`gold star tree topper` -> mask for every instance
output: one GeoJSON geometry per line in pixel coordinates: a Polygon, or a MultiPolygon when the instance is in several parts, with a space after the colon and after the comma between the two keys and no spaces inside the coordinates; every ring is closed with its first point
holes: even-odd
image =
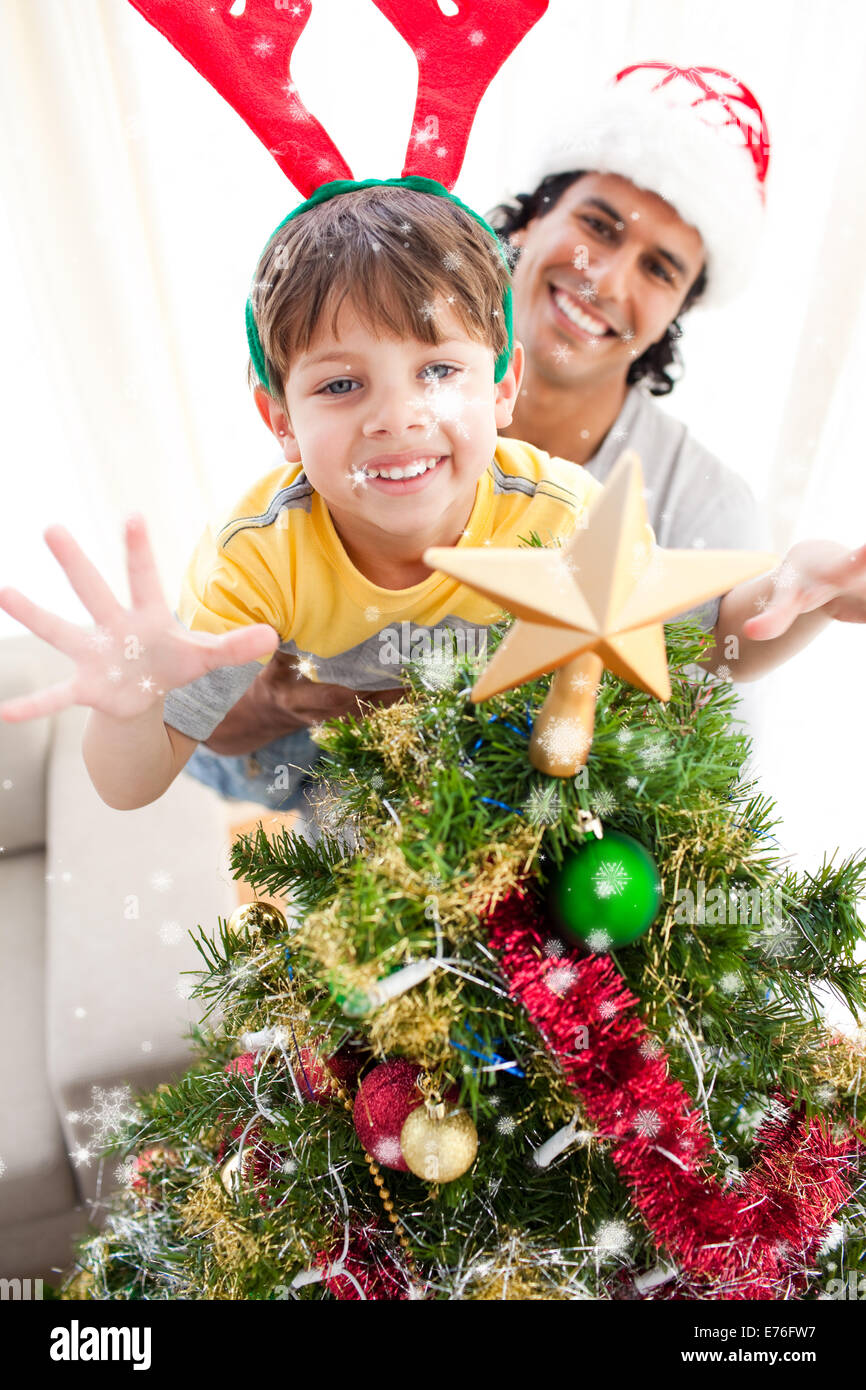
{"type": "Polygon", "coordinates": [[[597,692],[604,667],[663,702],[671,696],[663,622],[776,566],[779,557],[770,553],[727,550],[672,550],[650,544],[639,455],[629,449],[620,456],[605,487],[592,504],[585,523],[561,548],[432,547],[424,551],[424,563],[458,579],[499,604],[518,618],[471,691],[476,703],[555,670],[548,696],[533,727],[529,758],[535,767],[551,776],[572,777],[587,760],[593,733],[597,692]]]}

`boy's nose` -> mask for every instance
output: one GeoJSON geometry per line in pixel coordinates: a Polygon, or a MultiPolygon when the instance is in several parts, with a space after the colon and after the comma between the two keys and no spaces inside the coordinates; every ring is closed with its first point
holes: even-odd
{"type": "Polygon", "coordinates": [[[364,434],[369,437],[379,435],[398,436],[412,429],[421,429],[429,423],[422,391],[411,392],[404,389],[380,393],[371,402],[364,424],[364,434]]]}

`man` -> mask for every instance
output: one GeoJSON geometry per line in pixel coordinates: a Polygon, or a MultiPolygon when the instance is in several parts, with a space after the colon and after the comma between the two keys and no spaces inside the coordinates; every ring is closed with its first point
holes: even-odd
{"type": "MultiPolygon", "coordinates": [[[[722,303],[741,287],[759,237],[769,145],[760,109],[749,92],[723,73],[650,64],[623,71],[586,118],[575,118],[574,135],[539,166],[536,191],[498,209],[491,219],[515,249],[514,290],[515,329],[527,352],[525,375],[513,425],[504,432],[585,467],[603,484],[623,449],[634,448],[642,458],[648,516],[660,545],[669,548],[767,549],[766,537],[750,489],[652,401],[674,387],[667,368],[677,365],[678,317],[695,302],[722,303]]],[[[298,673],[279,653],[188,765],[190,772],[229,796],[261,800],[279,810],[302,805],[303,772],[318,756],[297,704],[298,673]]],[[[354,693],[337,686],[315,689],[318,709],[325,700],[334,717],[357,707],[354,693]]],[[[710,632],[717,623],[719,598],[690,613],[710,632]]],[[[391,703],[399,691],[370,694],[374,702],[391,703]]]]}

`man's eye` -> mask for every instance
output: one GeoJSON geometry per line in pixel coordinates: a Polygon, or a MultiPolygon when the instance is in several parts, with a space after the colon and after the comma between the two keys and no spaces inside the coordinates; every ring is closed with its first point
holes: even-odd
{"type": "Polygon", "coordinates": [[[348,378],[340,378],[326,384],[322,389],[323,392],[334,395],[349,395],[357,383],[348,378]]]}
{"type": "Polygon", "coordinates": [[[589,216],[584,216],[583,221],[594,230],[604,235],[608,235],[611,230],[608,224],[596,218],[589,216]]]}
{"type": "Polygon", "coordinates": [[[426,382],[431,382],[445,379],[450,374],[457,370],[449,364],[437,363],[424,368],[420,374],[422,379],[426,382]]]}

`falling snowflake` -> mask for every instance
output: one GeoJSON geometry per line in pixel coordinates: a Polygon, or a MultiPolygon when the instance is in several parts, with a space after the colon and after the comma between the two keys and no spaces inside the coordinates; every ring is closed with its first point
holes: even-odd
{"type": "Polygon", "coordinates": [[[299,655],[294,662],[294,669],[302,676],[307,679],[314,679],[316,675],[316,667],[314,662],[310,656],[299,655]]]}
{"type": "Polygon", "coordinates": [[[631,740],[633,736],[633,732],[627,727],[623,727],[617,734],[617,741],[622,746],[626,746],[631,740]]]}
{"type": "Polygon", "coordinates": [[[594,814],[602,818],[612,816],[619,807],[615,796],[609,789],[601,787],[590,797],[590,806],[594,814]]]}
{"type": "Polygon", "coordinates": [[[602,1223],[595,1235],[595,1245],[597,1252],[601,1255],[625,1256],[631,1241],[631,1236],[628,1228],[624,1222],[614,1220],[602,1223]]]}
{"type": "Polygon", "coordinates": [[[171,875],[163,870],[158,870],[151,875],[150,882],[152,887],[158,892],[165,892],[169,890],[173,883],[173,879],[171,875]]]}
{"type": "Polygon", "coordinates": [[[731,681],[732,677],[731,669],[727,664],[723,664],[716,668],[715,674],[718,679],[724,681],[731,681]]]}
{"type": "Polygon", "coordinates": [[[608,932],[602,929],[596,929],[591,932],[586,939],[586,943],[590,951],[597,953],[604,953],[609,951],[613,944],[612,938],[608,932]]]}
{"type": "Polygon", "coordinates": [[[565,952],[565,947],[563,943],[555,938],[551,937],[546,940],[543,947],[543,951],[545,956],[550,959],[559,959],[565,952]]]}
{"type": "MultiPolygon", "coordinates": [[[[593,682],[584,674],[579,672],[570,679],[570,689],[576,692],[582,692],[592,687],[593,682]]],[[[580,568],[572,563],[568,565],[569,570],[580,568]]]]}
{"type": "Polygon", "coordinates": [[[471,31],[468,37],[469,43],[474,46],[478,46],[484,43],[486,39],[486,36],[482,30],[476,29],[471,31]]]}
{"type": "Polygon", "coordinates": [[[546,756],[553,762],[573,762],[583,757],[589,747],[590,739],[583,724],[579,720],[555,717],[550,719],[539,740],[541,746],[546,756]]]}
{"type": "Polygon", "coordinates": [[[259,57],[264,57],[271,53],[274,47],[273,40],[262,34],[252,45],[253,50],[259,57]]]}
{"type": "Polygon", "coordinates": [[[436,315],[436,307],[435,302],[429,300],[422,303],[420,310],[421,318],[428,320],[432,320],[436,315]]]}
{"type": "Polygon", "coordinates": [[[569,360],[572,354],[571,348],[566,344],[555,345],[552,355],[557,362],[563,363],[569,360]]]}
{"type": "Polygon", "coordinates": [[[598,1009],[599,1017],[607,1021],[612,1019],[618,1014],[618,1006],[614,1000],[608,999],[600,1002],[598,1009]]]}
{"type": "Polygon", "coordinates": [[[195,983],[183,976],[179,976],[175,985],[175,991],[178,997],[182,1000],[187,1000],[191,998],[195,983]]]}
{"type": "Polygon", "coordinates": [[[171,920],[164,921],[159,930],[159,935],[162,942],[167,945],[176,945],[182,940],[183,932],[181,925],[177,921],[171,920]]]}
{"type": "MultiPolygon", "coordinates": [[[[620,336],[622,342],[629,342],[633,340],[635,336],[633,330],[627,328],[620,336]]],[[[623,438],[625,435],[625,431],[623,431],[623,438]]]]}
{"type": "Polygon", "coordinates": [[[627,778],[626,785],[631,790],[637,790],[640,785],[640,781],[636,776],[632,775],[627,778]]]}
{"type": "Polygon", "coordinates": [[[120,668],[116,666],[112,666],[108,670],[106,674],[109,681],[113,683],[117,683],[121,681],[122,677],[122,672],[120,668]]]}
{"type": "Polygon", "coordinates": [[[70,1151],[69,1156],[72,1160],[76,1168],[83,1166],[89,1167],[90,1163],[94,1156],[90,1149],[82,1146],[73,1151],[70,1151]]]}
{"type": "Polygon", "coordinates": [[[426,384],[424,395],[411,400],[410,405],[420,413],[422,422],[427,430],[427,439],[432,439],[441,428],[443,424],[455,427],[458,434],[465,438],[469,435],[462,419],[470,402],[467,398],[460,384],[449,379],[433,379],[426,384]]]}
{"type": "Polygon", "coordinates": [[[151,692],[155,687],[155,681],[149,676],[147,677],[142,677],[138,684],[139,688],[145,693],[151,692]]]}
{"type": "Polygon", "coordinates": [[[131,1088],[126,1085],[108,1089],[97,1086],[91,1088],[92,1105],[87,1109],[78,1113],[78,1123],[86,1125],[92,1130],[92,1143],[99,1148],[105,1147],[125,1126],[138,1118],[140,1113],[137,1105],[133,1102],[131,1088]]]}
{"type": "Polygon", "coordinates": [[[442,258],[442,265],[450,274],[459,271],[463,265],[463,256],[457,251],[448,251],[442,258]]]}
{"type": "Polygon", "coordinates": [[[562,802],[559,788],[552,782],[546,785],[534,787],[523,804],[523,810],[526,817],[533,826],[537,827],[553,825],[558,821],[562,813],[562,802]]]}
{"type": "Polygon", "coordinates": [[[365,621],[372,624],[378,622],[381,617],[381,610],[377,607],[373,605],[365,607],[364,614],[365,621]]]}
{"type": "Polygon", "coordinates": [[[5,791],[11,790],[14,785],[12,779],[7,778],[2,781],[2,789],[5,791]]]}
{"type": "Polygon", "coordinates": [[[376,1141],[371,1150],[372,1154],[376,1161],[386,1166],[393,1166],[403,1162],[403,1157],[399,1137],[384,1136],[376,1141]]]}
{"type": "Polygon", "coordinates": [[[643,1137],[651,1139],[657,1137],[662,1127],[661,1119],[656,1111],[651,1109],[639,1109],[634,1118],[633,1125],[634,1131],[643,1137]]]}
{"type": "Polygon", "coordinates": [[[647,1038],[641,1044],[639,1050],[641,1056],[646,1060],[652,1060],[662,1055],[663,1049],[662,1045],[656,1038],[647,1038]]]}
{"type": "Polygon", "coordinates": [[[827,1082],[819,1086],[815,1092],[815,1098],[821,1106],[827,1108],[835,1104],[838,1099],[838,1092],[835,1086],[831,1083],[827,1082]]]}
{"type": "Polygon", "coordinates": [[[350,468],[349,473],[350,482],[354,490],[366,488],[369,484],[371,480],[370,476],[366,469],[363,465],[358,464],[350,468]]]}
{"type": "Polygon", "coordinates": [[[297,1170],[298,1164],[294,1159],[286,1158],[281,1165],[280,1171],[287,1176],[292,1176],[297,1170]]]}
{"type": "Polygon", "coordinates": [[[509,1136],[517,1132],[518,1124],[514,1117],[510,1115],[502,1115],[496,1123],[495,1128],[498,1133],[504,1136],[509,1136]]]}
{"type": "Polygon", "coordinates": [[[785,560],[778,567],[773,576],[774,586],[781,590],[788,590],[799,586],[801,575],[797,567],[789,560],[785,560]]]}
{"type": "Polygon", "coordinates": [[[375,773],[369,779],[369,785],[375,790],[380,790],[384,784],[384,780],[380,773],[375,773]]]}
{"type": "Polygon", "coordinates": [[[135,1155],[131,1155],[117,1165],[114,1171],[114,1176],[118,1184],[122,1186],[131,1186],[138,1175],[138,1167],[137,1160],[135,1155]]]}
{"type": "Polygon", "coordinates": [[[457,674],[457,664],[454,654],[441,648],[416,658],[412,663],[413,668],[417,671],[422,682],[430,689],[439,690],[448,688],[453,685],[457,674]]]}
{"type": "Polygon", "coordinates": [[[592,881],[596,894],[600,898],[605,899],[623,894],[629,883],[629,875],[627,869],[620,863],[601,864],[594,874],[592,881]]]}
{"type": "Polygon", "coordinates": [[[109,630],[101,626],[97,626],[89,635],[89,642],[91,646],[100,651],[104,650],[113,644],[113,637],[109,630]]]}
{"type": "Polygon", "coordinates": [[[0,1155],[0,1179],[4,1175],[7,1169],[7,1165],[5,1160],[0,1155]]]}
{"type": "Polygon", "coordinates": [[[726,994],[732,997],[739,993],[743,986],[742,978],[735,970],[724,974],[719,981],[719,988],[726,994]]]}
{"type": "Polygon", "coordinates": [[[545,985],[555,994],[561,996],[565,995],[577,979],[577,972],[573,966],[564,965],[551,970],[545,977],[545,985]]]}
{"type": "Polygon", "coordinates": [[[665,736],[659,736],[645,744],[641,751],[641,758],[645,766],[652,769],[657,769],[665,763],[671,752],[670,740],[665,736]]]}

